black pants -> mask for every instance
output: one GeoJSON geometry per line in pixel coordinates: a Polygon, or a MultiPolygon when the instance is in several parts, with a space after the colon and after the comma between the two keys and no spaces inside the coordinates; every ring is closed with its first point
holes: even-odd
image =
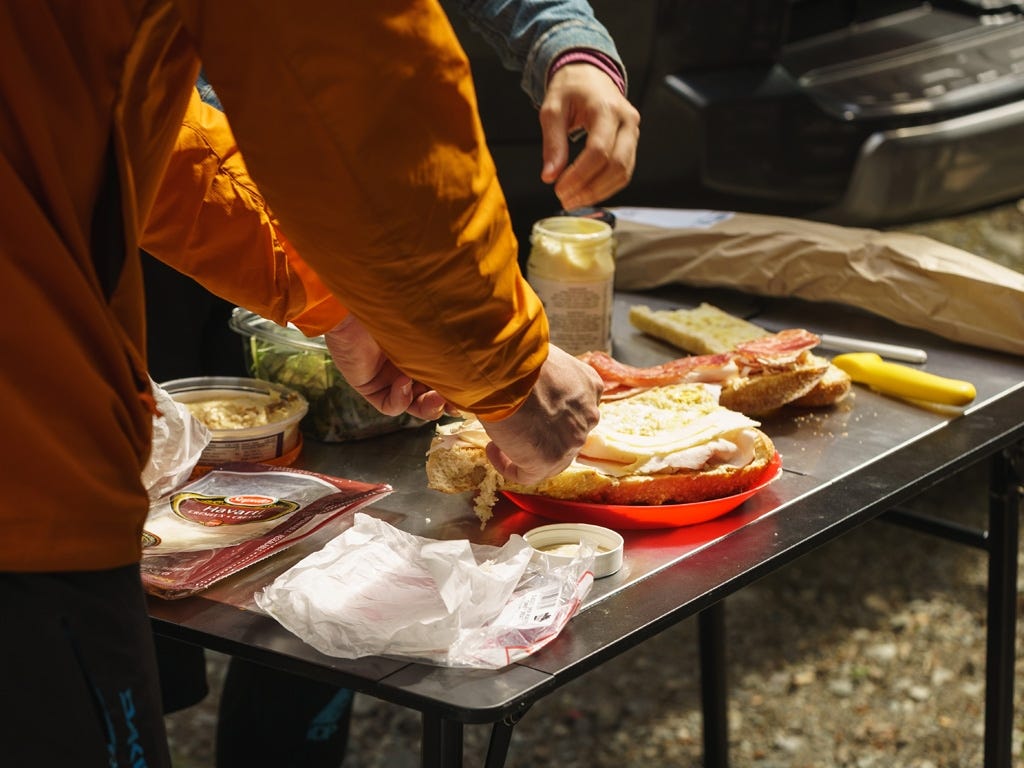
{"type": "Polygon", "coordinates": [[[251,768],[255,765],[271,765],[283,768],[339,768],[346,752],[353,695],[350,690],[300,677],[234,658],[229,667],[222,692],[217,739],[217,768],[251,768]]]}
{"type": "Polygon", "coordinates": [[[145,606],[138,565],[104,571],[26,574],[0,573],[0,602],[6,615],[0,634],[0,657],[3,668],[4,715],[0,719],[0,740],[3,764],[14,766],[74,766],[78,768],[170,768],[150,621],[145,606]]]}
{"type": "MultiPolygon", "coordinates": [[[[230,662],[222,690],[217,725],[217,749],[216,768],[249,768],[260,765],[272,765],[276,768],[339,768],[346,753],[353,695],[349,690],[234,658],[230,662]]],[[[158,636],[157,647],[166,711],[171,712],[199,703],[208,693],[203,648],[158,636]]]]}

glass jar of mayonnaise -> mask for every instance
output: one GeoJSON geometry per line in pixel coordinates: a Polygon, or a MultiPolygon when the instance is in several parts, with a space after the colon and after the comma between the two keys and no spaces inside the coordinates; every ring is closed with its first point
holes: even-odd
{"type": "Polygon", "coordinates": [[[527,279],[543,303],[549,322],[551,343],[574,355],[589,351],[611,352],[614,269],[614,244],[612,227],[603,221],[569,216],[556,216],[535,222],[531,235],[531,250],[527,264],[527,279]]]}

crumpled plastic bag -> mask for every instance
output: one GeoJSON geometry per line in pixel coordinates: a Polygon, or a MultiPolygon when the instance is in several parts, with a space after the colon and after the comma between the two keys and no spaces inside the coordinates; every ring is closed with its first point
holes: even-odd
{"type": "Polygon", "coordinates": [[[208,428],[192,415],[185,405],[174,400],[169,393],[150,378],[151,388],[159,415],[154,415],[151,454],[140,476],[151,501],[155,501],[187,480],[212,437],[208,428]]]}
{"type": "Polygon", "coordinates": [[[500,668],[531,654],[553,640],[578,609],[593,583],[594,548],[588,544],[581,546],[579,556],[567,565],[552,565],[546,557],[533,558],[534,550],[516,534],[501,548],[474,544],[466,540],[432,540],[409,534],[368,515],[357,512],[353,526],[285,572],[254,596],[257,604],[291,632],[326,655],[350,659],[373,655],[395,657],[449,667],[500,668]]]}

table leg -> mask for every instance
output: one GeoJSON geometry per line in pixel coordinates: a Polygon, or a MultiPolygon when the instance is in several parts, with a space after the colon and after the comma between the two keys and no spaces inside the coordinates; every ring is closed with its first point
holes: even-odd
{"type": "Polygon", "coordinates": [[[463,760],[463,724],[426,712],[421,715],[422,724],[421,763],[422,768],[461,768],[463,760]]]}
{"type": "Polygon", "coordinates": [[[988,768],[1010,768],[1013,730],[1017,585],[1017,572],[1023,475],[1024,471],[1024,445],[1017,445],[992,457],[990,482],[988,544],[988,580],[985,733],[984,765],[988,768]]]}
{"type": "Polygon", "coordinates": [[[703,726],[704,762],[705,768],[728,768],[728,728],[726,678],[725,622],[725,609],[723,600],[698,613],[698,631],[700,659],[703,726]]]}
{"type": "Polygon", "coordinates": [[[493,725],[485,761],[485,768],[503,768],[508,754],[513,729],[528,709],[530,705],[524,705],[518,712],[493,725]]]}

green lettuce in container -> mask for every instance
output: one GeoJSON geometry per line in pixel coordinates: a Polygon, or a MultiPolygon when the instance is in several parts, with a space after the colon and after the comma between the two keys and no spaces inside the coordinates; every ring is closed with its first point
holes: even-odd
{"type": "Polygon", "coordinates": [[[299,425],[305,434],[326,442],[345,442],[421,426],[426,422],[406,414],[392,417],[380,413],[348,384],[334,365],[322,336],[307,337],[294,327],[284,327],[242,308],[234,308],[229,327],[243,337],[247,365],[253,377],[287,386],[299,391],[309,403],[309,411],[299,425]]]}

